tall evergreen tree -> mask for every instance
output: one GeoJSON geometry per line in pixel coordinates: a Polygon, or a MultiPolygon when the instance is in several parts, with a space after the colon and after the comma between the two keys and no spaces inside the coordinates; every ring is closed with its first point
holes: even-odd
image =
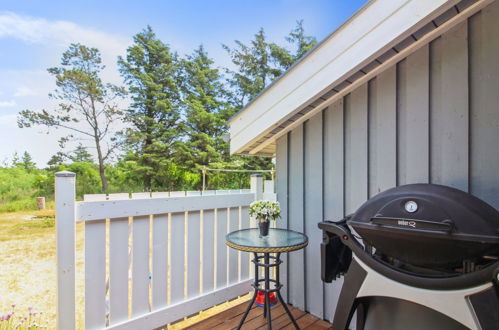
{"type": "Polygon", "coordinates": [[[224,115],[227,110],[226,93],[219,70],[213,66],[214,62],[201,45],[194,53],[183,60],[182,92],[183,98],[183,106],[185,113],[185,126],[186,138],[179,148],[179,160],[191,170],[197,167],[206,166],[210,163],[222,161],[227,158],[228,145],[221,137],[226,131],[224,115]]]}
{"type": "Polygon", "coordinates": [[[237,70],[230,72],[231,76],[229,83],[233,89],[234,95],[233,101],[236,108],[240,108],[255,97],[269,84],[282,73],[282,69],[275,65],[271,58],[270,45],[266,39],[265,31],[262,27],[254,36],[254,40],[251,40],[249,46],[238,40],[235,41],[237,47],[231,48],[225,44],[223,47],[229,54],[233,63],[237,66],[237,70]]]}
{"type": "Polygon", "coordinates": [[[269,44],[271,59],[281,68],[287,70],[299,59],[317,44],[316,38],[306,35],[303,25],[303,20],[298,21],[296,26],[288,35],[285,39],[291,47],[291,50],[287,49],[290,47],[282,47],[274,43],[269,44]]]}
{"type": "Polygon", "coordinates": [[[240,109],[251,100],[255,98],[259,93],[313,47],[317,44],[316,38],[306,35],[303,25],[303,21],[297,21],[296,27],[290,32],[286,38],[288,45],[284,46],[273,43],[267,41],[263,27],[258,31],[248,45],[236,40],[236,45],[233,49],[226,45],[222,45],[229,54],[233,63],[238,68],[234,71],[229,72],[231,77],[229,82],[234,91],[234,104],[236,109],[240,109]]]}
{"type": "MultiPolygon", "coordinates": [[[[223,46],[229,54],[233,63],[236,67],[235,71],[229,72],[230,76],[229,82],[233,92],[232,104],[234,105],[231,115],[252,100],[266,87],[301,57],[316,44],[315,38],[306,35],[303,26],[303,21],[298,21],[296,26],[285,39],[288,43],[287,47],[281,46],[275,43],[268,42],[263,29],[261,28],[248,45],[236,40],[236,47],[232,48],[226,45],[223,46]]],[[[269,158],[239,156],[232,159],[243,159],[247,168],[258,169],[268,169],[273,166],[269,158]]]]}
{"type": "Polygon", "coordinates": [[[125,134],[130,149],[128,155],[139,164],[137,174],[142,176],[145,190],[151,190],[153,185],[172,186],[171,170],[173,165],[174,144],[178,140],[181,132],[180,117],[179,62],[177,54],[172,52],[168,46],[158,39],[150,26],[134,36],[134,44],[128,48],[126,58],[120,57],[118,61],[121,73],[127,83],[132,102],[126,114],[125,119],[130,125],[125,134]]]}

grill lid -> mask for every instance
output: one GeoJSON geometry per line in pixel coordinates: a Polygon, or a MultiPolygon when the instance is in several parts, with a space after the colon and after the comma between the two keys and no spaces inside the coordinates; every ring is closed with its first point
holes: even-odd
{"type": "Polygon", "coordinates": [[[499,256],[499,212],[491,206],[476,197],[457,189],[445,186],[430,184],[411,184],[393,188],[379,194],[364,203],[350,218],[346,223],[355,229],[367,243],[373,246],[382,254],[417,266],[434,266],[439,265],[445,268],[462,265],[463,261],[477,262],[484,256],[499,256]]]}

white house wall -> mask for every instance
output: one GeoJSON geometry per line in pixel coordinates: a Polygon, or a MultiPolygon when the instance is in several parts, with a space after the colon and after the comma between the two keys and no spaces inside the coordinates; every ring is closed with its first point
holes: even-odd
{"type": "Polygon", "coordinates": [[[304,251],[290,253],[283,269],[287,269],[285,293],[290,303],[315,315],[331,320],[342,280],[325,285],[320,279],[320,251],[321,233],[316,224],[324,219],[339,219],[355,210],[369,197],[396,185],[420,182],[445,184],[471,193],[499,209],[499,36],[499,3],[495,2],[355,90],[277,140],[277,196],[283,208],[282,227],[305,232],[309,236],[310,244],[304,251]]]}

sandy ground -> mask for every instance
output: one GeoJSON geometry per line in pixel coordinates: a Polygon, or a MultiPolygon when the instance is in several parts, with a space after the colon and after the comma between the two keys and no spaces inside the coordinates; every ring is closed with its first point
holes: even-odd
{"type": "MultiPolygon", "coordinates": [[[[4,314],[12,309],[10,305],[14,304],[17,315],[29,315],[28,307],[32,307],[32,312],[41,313],[41,325],[45,325],[50,329],[55,329],[56,311],[56,271],[55,248],[55,230],[53,218],[53,211],[4,213],[0,215],[0,314],[4,314]]],[[[82,249],[83,243],[80,233],[77,236],[78,240],[77,259],[77,269],[82,271],[83,263],[82,249]]],[[[82,305],[83,272],[77,270],[77,301],[82,305]]],[[[81,313],[77,316],[80,329],[82,324],[81,313]]]]}
{"type": "MultiPolygon", "coordinates": [[[[0,213],[0,316],[10,311],[12,304],[16,304],[15,310],[17,315],[29,315],[28,307],[32,307],[34,312],[41,313],[41,324],[55,330],[56,318],[56,270],[55,247],[55,230],[52,210],[46,211],[6,213],[0,213]]],[[[76,317],[77,329],[83,329],[84,300],[83,295],[84,286],[83,241],[83,227],[80,223],[77,227],[76,274],[76,296],[78,309],[76,317]]],[[[248,294],[230,302],[219,305],[168,327],[168,329],[182,329],[190,325],[249,299],[248,294]]]]}

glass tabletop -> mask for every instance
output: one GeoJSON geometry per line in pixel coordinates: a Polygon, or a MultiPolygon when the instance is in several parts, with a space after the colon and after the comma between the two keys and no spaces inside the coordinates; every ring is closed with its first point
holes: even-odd
{"type": "Polygon", "coordinates": [[[240,250],[250,252],[287,252],[297,250],[303,248],[308,244],[308,240],[307,236],[301,233],[290,230],[284,229],[270,228],[268,236],[261,237],[260,232],[258,228],[253,228],[249,229],[245,229],[232,232],[226,235],[226,243],[231,247],[240,250]]]}

